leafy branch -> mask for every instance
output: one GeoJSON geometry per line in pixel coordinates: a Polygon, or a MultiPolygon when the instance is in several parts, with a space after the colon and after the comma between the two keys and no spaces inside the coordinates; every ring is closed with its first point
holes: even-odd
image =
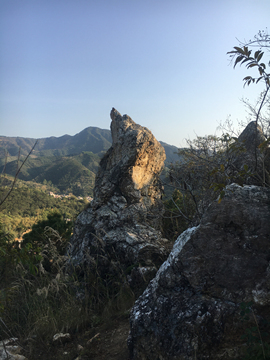
{"type": "MultiPolygon", "coordinates": [[[[241,67],[244,63],[247,69],[257,68],[260,76],[256,77],[249,75],[243,78],[244,86],[254,83],[264,82],[265,86],[265,89],[260,100],[259,107],[256,113],[256,127],[258,126],[258,122],[263,106],[267,100],[267,95],[269,91],[270,87],[270,75],[267,71],[265,62],[261,62],[264,55],[264,51],[262,51],[262,47],[269,51],[270,47],[270,37],[267,33],[263,32],[259,32],[257,36],[255,36],[255,40],[249,42],[241,47],[237,46],[234,47],[234,50],[227,52],[234,60],[234,69],[238,63],[241,67]],[[259,47],[259,49],[254,52],[249,48],[250,46],[255,47],[259,47]]],[[[258,162],[257,149],[257,131],[254,145],[255,165],[255,171],[257,168],[258,162]]],[[[267,66],[270,66],[270,62],[268,62],[267,66]]],[[[263,176],[265,178],[265,170],[263,176]]]]}
{"type": "Polygon", "coordinates": [[[245,81],[244,86],[246,85],[250,85],[252,83],[256,83],[256,84],[261,81],[264,80],[264,81],[266,85],[266,90],[268,91],[270,84],[270,73],[266,73],[266,67],[265,63],[261,62],[260,62],[264,54],[264,52],[260,50],[257,50],[254,54],[254,56],[252,56],[252,50],[249,50],[248,46],[243,46],[242,48],[240,47],[234,47],[235,50],[228,52],[228,54],[232,54],[232,56],[236,56],[236,58],[234,64],[234,69],[239,62],[241,66],[242,64],[246,63],[247,70],[253,67],[257,67],[260,76],[258,77],[247,76],[242,80],[245,81]]]}

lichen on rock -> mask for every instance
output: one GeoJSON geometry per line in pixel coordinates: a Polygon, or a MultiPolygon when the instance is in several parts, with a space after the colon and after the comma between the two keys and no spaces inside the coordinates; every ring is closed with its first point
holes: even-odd
{"type": "Polygon", "coordinates": [[[243,347],[243,341],[241,337],[245,332],[246,327],[256,326],[254,322],[248,325],[241,321],[239,304],[252,302],[256,310],[258,322],[264,318],[266,313],[269,317],[270,294],[270,250],[269,246],[270,236],[270,189],[252,185],[242,187],[233,183],[227,187],[221,203],[214,201],[205,213],[199,225],[183,232],[177,240],[171,253],[144,292],[135,303],[130,316],[130,333],[128,342],[132,360],[163,360],[224,359],[237,358],[243,347]]]}

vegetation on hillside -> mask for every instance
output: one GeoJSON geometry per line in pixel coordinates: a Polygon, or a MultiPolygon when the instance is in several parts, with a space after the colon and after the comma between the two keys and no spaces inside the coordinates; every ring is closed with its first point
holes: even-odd
{"type": "MultiPolygon", "coordinates": [[[[100,159],[100,156],[91,152],[83,152],[77,155],[61,157],[57,158],[55,157],[47,157],[41,156],[33,158],[29,158],[22,168],[21,172],[19,173],[18,178],[27,181],[32,181],[40,183],[49,182],[57,188],[61,194],[65,194],[72,193],[77,196],[92,196],[95,178],[95,175],[97,171],[100,159]]],[[[14,160],[7,163],[5,168],[3,164],[2,169],[8,174],[15,175],[18,167],[18,160],[14,160]]]]}
{"type": "MultiPolygon", "coordinates": [[[[38,141],[33,154],[36,156],[49,156],[58,157],[78,154],[84,151],[89,151],[96,154],[100,152],[105,151],[111,146],[111,134],[109,130],[100,129],[95,127],[88,127],[74,136],[66,135],[59,137],[53,137],[38,139],[38,141]]],[[[36,141],[36,139],[28,138],[0,136],[0,158],[4,159],[7,151],[9,156],[17,157],[19,150],[22,156],[27,155],[36,141]]]]}
{"type": "MultiPolygon", "coordinates": [[[[38,221],[47,219],[49,213],[56,211],[66,219],[73,221],[75,220],[77,215],[86,207],[88,203],[86,199],[78,199],[72,195],[69,197],[55,198],[48,194],[48,188],[53,190],[55,188],[45,185],[41,185],[36,188],[37,184],[31,183],[32,187],[30,187],[28,183],[18,181],[15,187],[9,196],[7,201],[4,202],[0,208],[0,222],[13,238],[20,238],[24,232],[30,229],[38,221]]],[[[0,199],[8,190],[9,186],[8,185],[0,187],[0,199]]]]}

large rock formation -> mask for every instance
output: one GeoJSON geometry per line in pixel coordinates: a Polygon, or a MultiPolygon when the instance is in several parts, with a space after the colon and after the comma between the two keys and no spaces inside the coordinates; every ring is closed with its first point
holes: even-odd
{"type": "Polygon", "coordinates": [[[233,359],[244,350],[242,336],[247,328],[255,328],[257,336],[256,324],[252,315],[249,323],[242,321],[240,314],[240,304],[252,302],[259,327],[265,316],[269,316],[270,290],[270,189],[254,186],[240,186],[233,184],[227,187],[225,196],[220,203],[216,202],[212,203],[204,215],[199,226],[186,230],[177,240],[171,253],[147,288],[135,303],[130,316],[130,324],[131,328],[128,342],[132,360],[154,360],[233,359]]]}
{"type": "Polygon", "coordinates": [[[131,286],[140,276],[146,280],[153,277],[157,269],[167,257],[168,253],[166,249],[166,239],[162,239],[159,229],[163,207],[161,199],[162,193],[162,188],[159,178],[165,159],[165,152],[163,148],[148,129],[138,125],[127,115],[122,116],[113,108],[111,112],[111,118],[112,146],[101,160],[94,190],[94,198],[89,207],[79,215],[76,221],[69,251],[73,265],[85,270],[98,262],[100,276],[107,274],[112,270],[116,261],[120,264],[124,273],[128,268],[133,269],[129,277],[131,286]]]}

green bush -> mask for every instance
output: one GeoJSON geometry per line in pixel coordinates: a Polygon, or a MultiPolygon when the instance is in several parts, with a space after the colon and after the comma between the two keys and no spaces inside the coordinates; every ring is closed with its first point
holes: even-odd
{"type": "Polygon", "coordinates": [[[181,233],[187,229],[190,222],[189,219],[192,219],[195,213],[195,208],[194,204],[188,194],[182,194],[180,190],[175,189],[171,197],[164,201],[165,212],[163,216],[162,229],[163,236],[166,238],[174,241],[181,233]],[[188,218],[186,215],[183,214],[188,214],[188,218]]]}

